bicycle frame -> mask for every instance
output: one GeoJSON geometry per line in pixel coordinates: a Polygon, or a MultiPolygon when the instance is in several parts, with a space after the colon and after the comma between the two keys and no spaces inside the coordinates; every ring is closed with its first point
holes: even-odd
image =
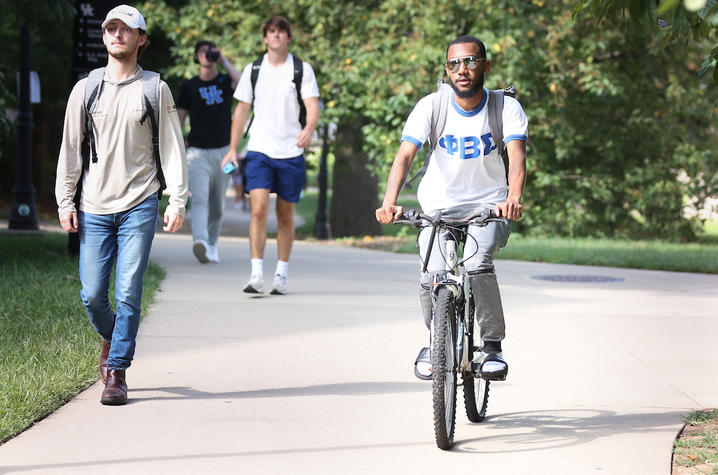
{"type": "Polygon", "coordinates": [[[468,351],[463,350],[472,346],[472,336],[474,316],[471,307],[471,289],[463,263],[459,263],[458,255],[459,241],[464,242],[466,238],[466,230],[449,229],[438,220],[432,223],[432,230],[422,271],[426,274],[434,242],[440,229],[447,229],[449,234],[445,241],[445,273],[432,276],[432,299],[434,300],[441,288],[449,288],[457,300],[457,325],[458,333],[456,353],[458,357],[457,373],[466,372],[472,372],[471,360],[468,351]]]}

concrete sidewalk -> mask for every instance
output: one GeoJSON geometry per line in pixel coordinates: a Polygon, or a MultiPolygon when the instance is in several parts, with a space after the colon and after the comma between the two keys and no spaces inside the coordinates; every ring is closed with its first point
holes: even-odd
{"type": "MultiPolygon", "coordinates": [[[[420,317],[417,295],[417,264],[414,256],[299,242],[294,248],[289,278],[290,294],[252,296],[240,292],[249,272],[248,242],[240,237],[220,240],[221,264],[199,265],[191,254],[189,236],[158,234],[151,258],[168,270],[166,280],[141,325],[135,362],[128,372],[130,404],[123,407],[104,407],[99,402],[102,384],[95,384],[55,413],[0,448],[0,473],[299,473],[316,474],[373,473],[628,474],[669,474],[672,442],[682,424],[681,415],[694,408],[718,407],[718,276],[504,261],[496,262],[509,329],[504,351],[510,366],[509,380],[491,386],[487,420],[479,425],[467,422],[459,394],[455,448],[447,453],[436,448],[433,438],[430,384],[414,379],[411,366],[418,350],[429,339],[420,317]],[[539,276],[602,276],[619,279],[595,282],[542,280],[539,276]]],[[[267,268],[273,268],[276,249],[270,239],[266,255],[267,268]]]]}
{"type": "MultiPolygon", "coordinates": [[[[220,235],[220,241],[224,236],[249,237],[249,227],[251,215],[250,210],[250,202],[248,194],[244,204],[236,202],[234,190],[230,186],[225,197],[225,208],[223,216],[222,227],[220,235]]],[[[269,212],[267,218],[267,232],[270,234],[276,234],[277,230],[277,221],[275,212],[276,200],[276,194],[270,194],[269,212]]],[[[191,235],[192,231],[191,212],[190,211],[181,230],[176,234],[191,235]]],[[[295,212],[294,219],[295,227],[302,226],[305,222],[302,216],[295,212]]],[[[162,223],[158,223],[157,233],[162,233],[162,223]]]]}

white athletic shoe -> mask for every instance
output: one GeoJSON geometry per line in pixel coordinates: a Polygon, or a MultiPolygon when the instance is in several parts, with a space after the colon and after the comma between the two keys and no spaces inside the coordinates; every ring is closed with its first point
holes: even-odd
{"type": "Polygon", "coordinates": [[[203,240],[198,240],[194,242],[192,250],[195,256],[201,264],[207,263],[210,261],[207,255],[208,248],[208,244],[203,240]]]}
{"type": "Polygon", "coordinates": [[[274,276],[273,284],[271,294],[280,295],[286,294],[288,289],[287,281],[287,277],[278,274],[274,276]]]}
{"type": "Polygon", "coordinates": [[[245,286],[243,290],[246,293],[263,293],[264,285],[263,277],[260,275],[254,275],[250,277],[248,282],[245,286]]]}
{"type": "Polygon", "coordinates": [[[206,253],[206,256],[209,262],[215,263],[219,263],[220,261],[218,254],[218,249],[216,245],[208,245],[206,253]]]}

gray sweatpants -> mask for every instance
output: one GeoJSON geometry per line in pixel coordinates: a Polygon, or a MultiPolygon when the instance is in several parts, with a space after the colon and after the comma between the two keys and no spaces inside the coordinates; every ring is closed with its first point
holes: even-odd
{"type": "Polygon", "coordinates": [[[230,177],[222,172],[221,165],[222,160],[228,150],[228,146],[219,148],[205,149],[190,147],[187,152],[189,183],[189,190],[191,194],[191,204],[190,215],[193,241],[202,240],[211,245],[215,245],[219,237],[222,221],[226,191],[230,177]]]}
{"type": "MultiPolygon", "coordinates": [[[[510,232],[510,221],[505,219],[500,222],[491,222],[482,227],[470,224],[463,255],[469,258],[464,264],[469,280],[476,305],[476,321],[480,326],[480,336],[483,341],[502,341],[505,336],[505,325],[502,304],[493,264],[495,253],[506,245],[510,232]]],[[[433,275],[445,271],[445,262],[443,257],[447,232],[441,232],[436,236],[426,273],[420,272],[420,296],[422,311],[427,328],[430,328],[431,316],[431,283],[433,275]]],[[[422,230],[418,238],[421,269],[426,255],[432,230],[429,227],[422,230]]],[[[453,214],[451,209],[443,212],[442,216],[453,215],[458,216],[471,214],[464,209],[453,214]]]]}

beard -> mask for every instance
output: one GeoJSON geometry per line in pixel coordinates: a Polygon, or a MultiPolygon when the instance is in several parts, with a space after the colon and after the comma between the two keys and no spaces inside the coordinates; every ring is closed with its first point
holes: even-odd
{"type": "Polygon", "coordinates": [[[108,54],[114,58],[119,60],[126,59],[131,57],[136,53],[137,49],[135,48],[134,50],[130,49],[128,49],[120,51],[110,51],[108,48],[108,54]]]}
{"type": "Polygon", "coordinates": [[[461,90],[455,85],[453,81],[449,78],[449,83],[458,98],[465,99],[474,96],[477,92],[483,88],[484,80],[484,75],[482,74],[472,82],[470,87],[465,90],[461,90]]]}

